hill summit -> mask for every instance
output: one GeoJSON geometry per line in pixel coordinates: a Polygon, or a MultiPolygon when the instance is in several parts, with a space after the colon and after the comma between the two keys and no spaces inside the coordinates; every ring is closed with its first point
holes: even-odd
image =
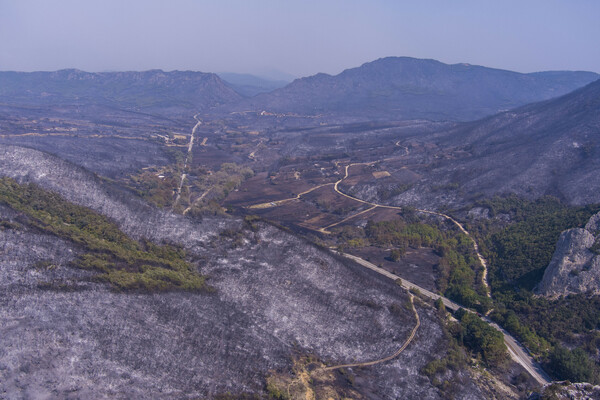
{"type": "Polygon", "coordinates": [[[258,96],[241,103],[242,109],[265,110],[272,112],[291,112],[307,115],[332,114],[366,118],[386,119],[473,120],[530,103],[560,96],[598,79],[600,75],[590,72],[552,71],[527,74],[467,64],[445,64],[435,60],[404,57],[388,57],[366,63],[359,67],[346,70],[335,76],[322,73],[296,80],[283,88],[258,96]]]}

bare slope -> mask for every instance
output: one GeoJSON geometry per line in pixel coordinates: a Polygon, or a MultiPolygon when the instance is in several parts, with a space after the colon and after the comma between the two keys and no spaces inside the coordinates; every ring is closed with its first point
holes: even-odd
{"type": "Polygon", "coordinates": [[[437,206],[442,204],[457,205],[481,195],[512,193],[531,199],[546,195],[553,195],[570,204],[580,205],[600,202],[600,98],[600,80],[557,99],[530,105],[434,135],[433,139],[439,147],[438,154],[432,155],[430,164],[423,172],[424,178],[410,190],[397,197],[395,202],[437,206]]]}
{"type": "Polygon", "coordinates": [[[346,70],[335,76],[320,74],[296,80],[284,88],[265,94],[259,95],[236,106],[241,111],[247,110],[316,115],[345,115],[349,117],[368,119],[389,119],[472,120],[529,103],[556,97],[576,89],[600,77],[592,72],[546,72],[525,74],[465,64],[448,65],[437,61],[402,57],[388,57],[365,64],[359,67],[346,70]]]}
{"type": "MultiPolygon", "coordinates": [[[[110,187],[89,173],[53,156],[33,150],[3,145],[0,149],[0,175],[12,177],[22,182],[35,182],[75,203],[87,206],[111,218],[131,237],[173,242],[185,246],[193,264],[209,277],[208,283],[216,289],[216,293],[173,293],[147,294],[114,292],[104,284],[89,282],[72,287],[71,283],[89,274],[67,266],[80,249],[72,243],[35,230],[15,229],[11,224],[19,215],[4,205],[0,210],[3,222],[0,231],[0,351],[0,397],[23,397],[204,398],[227,391],[264,393],[264,375],[271,369],[285,370],[291,367],[290,353],[294,347],[313,353],[327,362],[340,363],[382,358],[396,351],[413,328],[414,318],[409,310],[398,312],[409,298],[394,284],[384,281],[358,266],[346,265],[330,255],[274,227],[262,225],[236,233],[242,223],[234,219],[206,219],[201,223],[150,208],[128,194],[110,187]]],[[[406,352],[411,361],[408,366],[400,360],[384,367],[397,375],[393,382],[385,382],[387,375],[378,375],[376,386],[386,386],[392,393],[410,393],[421,398],[438,398],[437,393],[424,377],[415,381],[419,368],[432,358],[425,350],[429,344],[438,347],[442,337],[434,320],[425,318],[422,329],[431,336],[417,338],[419,353],[406,352]]],[[[471,382],[464,389],[474,398],[483,397],[471,382]]]]}

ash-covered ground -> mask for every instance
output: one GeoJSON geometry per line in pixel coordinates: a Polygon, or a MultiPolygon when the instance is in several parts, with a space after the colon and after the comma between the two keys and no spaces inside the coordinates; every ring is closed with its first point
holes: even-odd
{"type": "MultiPolygon", "coordinates": [[[[207,398],[224,392],[265,394],[265,377],[270,371],[291,369],[291,351],[299,349],[332,363],[377,359],[393,353],[403,342],[415,324],[411,310],[396,311],[409,297],[393,283],[357,265],[341,261],[328,252],[272,226],[260,223],[253,231],[234,218],[206,218],[201,222],[148,207],[126,192],[117,190],[80,168],[36,150],[2,146],[0,174],[26,182],[35,182],[75,203],[85,205],[108,216],[133,237],[181,244],[215,291],[204,293],[121,293],[87,279],[89,274],[67,265],[79,250],[74,244],[24,228],[13,228],[8,222],[0,233],[0,348],[0,397],[13,398],[207,398]]],[[[402,393],[414,398],[439,398],[439,392],[417,371],[438,349],[436,320],[425,317],[416,342],[403,357],[374,371],[373,380],[363,389],[377,398],[395,398],[402,393]]],[[[2,208],[2,219],[11,223],[15,218],[14,211],[2,208]]],[[[463,388],[477,398],[479,390],[470,382],[463,388]]]]}

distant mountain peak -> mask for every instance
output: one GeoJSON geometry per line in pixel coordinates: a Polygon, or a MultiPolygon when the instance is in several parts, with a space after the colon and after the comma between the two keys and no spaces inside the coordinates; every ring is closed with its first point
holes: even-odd
{"type": "Polygon", "coordinates": [[[302,115],[327,114],[366,120],[375,119],[399,120],[406,119],[453,120],[473,120],[530,103],[548,99],[567,93],[600,78],[598,74],[587,72],[562,72],[526,74],[462,63],[450,65],[431,59],[420,59],[409,57],[385,57],[346,70],[335,76],[322,73],[295,80],[288,86],[243,102],[239,107],[245,110],[251,109],[282,113],[291,112],[302,115]]]}
{"type": "Polygon", "coordinates": [[[64,69],[59,71],[26,73],[12,72],[0,72],[0,98],[13,103],[23,102],[30,104],[49,102],[56,104],[78,104],[84,101],[88,103],[107,104],[123,108],[146,109],[176,108],[187,109],[197,112],[212,107],[241,100],[241,96],[226,85],[216,74],[191,71],[176,71],[166,72],[160,69],[141,71],[97,72],[87,72],[76,69],[64,69]]]}

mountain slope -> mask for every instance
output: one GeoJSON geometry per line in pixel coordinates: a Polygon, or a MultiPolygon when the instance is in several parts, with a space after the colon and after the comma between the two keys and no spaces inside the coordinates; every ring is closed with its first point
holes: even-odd
{"type": "MultiPolygon", "coordinates": [[[[214,398],[216,394],[249,392],[265,398],[265,377],[274,370],[290,371],[295,350],[305,352],[332,363],[376,359],[393,353],[412,330],[415,317],[403,306],[409,299],[396,285],[358,266],[343,262],[337,257],[275,227],[260,223],[248,228],[235,218],[206,218],[201,222],[148,207],[126,191],[120,191],[84,170],[48,154],[25,148],[0,145],[0,176],[9,176],[21,183],[33,183],[61,195],[64,200],[87,207],[106,216],[134,240],[150,239],[158,244],[165,242],[185,248],[189,263],[206,275],[215,293],[172,292],[160,293],[120,292],[94,280],[94,271],[72,268],[71,262],[85,250],[75,241],[23,223],[23,213],[8,204],[0,204],[0,340],[0,393],[9,398],[84,397],[151,398],[214,398]]],[[[389,364],[369,370],[369,380],[384,398],[396,397],[399,391],[416,398],[438,398],[435,388],[419,372],[446,344],[433,310],[418,305],[421,321],[420,333],[407,352],[389,364]]],[[[470,379],[462,387],[462,397],[485,397],[470,379]]],[[[56,221],[49,211],[46,220],[56,221]]]]}
{"type": "Polygon", "coordinates": [[[600,109],[600,79],[582,88],[559,98],[526,106],[519,109],[460,126],[449,131],[439,133],[435,139],[439,153],[423,173],[424,179],[411,190],[396,198],[397,201],[406,201],[417,204],[420,200],[432,204],[460,202],[479,193],[487,195],[513,193],[532,199],[545,195],[553,195],[570,204],[580,205],[600,202],[600,109]],[[434,188],[449,184],[455,188],[444,194],[443,200],[434,188]],[[455,155],[443,156],[451,153],[455,155]]]}
{"type": "Polygon", "coordinates": [[[556,97],[576,89],[600,77],[597,73],[585,72],[546,72],[526,74],[465,64],[448,65],[437,61],[400,57],[389,57],[367,63],[357,68],[349,69],[335,76],[320,74],[296,80],[284,88],[242,102],[238,109],[285,113],[289,112],[312,115],[321,114],[340,114],[349,116],[369,118],[450,120],[472,120],[529,103],[556,97]]]}
{"type": "Polygon", "coordinates": [[[251,97],[261,93],[265,93],[285,86],[291,81],[271,80],[248,74],[230,73],[218,73],[219,77],[225,81],[230,87],[243,96],[247,97],[251,97]]]}
{"type": "Polygon", "coordinates": [[[0,72],[0,101],[15,104],[92,104],[97,103],[135,109],[148,109],[181,107],[197,111],[206,109],[225,103],[239,100],[241,96],[231,89],[216,74],[186,71],[165,72],[160,70],[154,70],[139,72],[114,72],[92,73],[70,69],[51,72],[0,72]]]}

